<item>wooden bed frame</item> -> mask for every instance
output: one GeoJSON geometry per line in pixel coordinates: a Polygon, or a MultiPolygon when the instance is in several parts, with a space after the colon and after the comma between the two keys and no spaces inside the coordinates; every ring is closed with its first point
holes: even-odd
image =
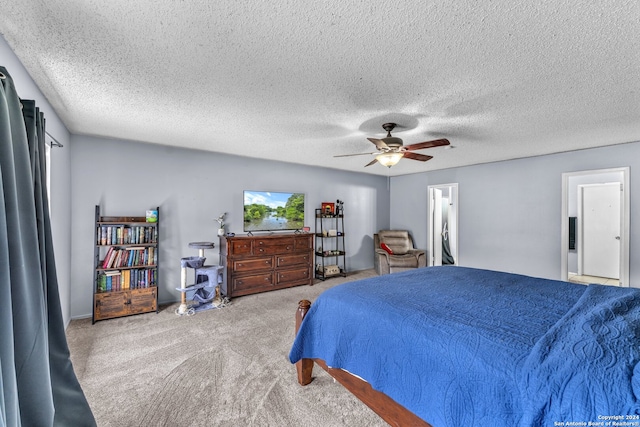
{"type": "MultiPolygon", "coordinates": [[[[373,389],[369,383],[341,369],[328,367],[326,363],[320,359],[302,359],[295,363],[297,372],[298,383],[303,386],[307,385],[312,382],[312,371],[315,362],[318,365],[376,413],[389,424],[393,426],[399,426],[432,427],[432,426],[398,403],[382,392],[373,389]]],[[[295,332],[297,334],[303,319],[311,306],[310,300],[300,300],[296,314],[296,321],[295,332]]]]}

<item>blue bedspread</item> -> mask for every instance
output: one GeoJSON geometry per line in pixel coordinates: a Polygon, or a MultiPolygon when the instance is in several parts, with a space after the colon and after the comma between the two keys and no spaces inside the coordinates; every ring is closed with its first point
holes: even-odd
{"type": "Polygon", "coordinates": [[[293,344],[289,357],[293,364],[301,358],[321,358],[331,367],[344,369],[361,377],[435,427],[480,426],[543,426],[572,422],[583,423],[603,421],[602,417],[640,415],[640,289],[591,285],[587,286],[498,272],[451,266],[425,268],[348,283],[324,291],[312,305],[293,344]]]}

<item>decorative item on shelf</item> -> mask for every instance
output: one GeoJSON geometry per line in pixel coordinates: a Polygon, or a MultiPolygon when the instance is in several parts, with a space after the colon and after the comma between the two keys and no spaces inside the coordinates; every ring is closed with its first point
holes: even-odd
{"type": "Polygon", "coordinates": [[[216,220],[219,224],[219,227],[217,232],[218,236],[224,236],[226,233],[225,228],[224,217],[226,216],[226,212],[225,212],[220,215],[219,216],[216,220]]]}
{"type": "Polygon", "coordinates": [[[331,237],[336,237],[337,235],[337,230],[335,229],[329,229],[328,232],[328,236],[331,237]]]}
{"type": "Polygon", "coordinates": [[[336,199],[335,211],[335,215],[339,215],[343,214],[343,206],[344,202],[338,199],[337,201],[336,199]]]}
{"type": "Polygon", "coordinates": [[[340,272],[340,268],[336,265],[328,265],[324,267],[324,274],[326,275],[330,275],[339,274],[340,272]]]}
{"type": "Polygon", "coordinates": [[[146,222],[151,223],[156,223],[158,219],[158,210],[147,210],[146,213],[146,222]]]}
{"type": "Polygon", "coordinates": [[[330,256],[339,255],[342,253],[338,250],[331,250],[327,251],[325,251],[322,253],[326,256],[330,256]]]}
{"type": "Polygon", "coordinates": [[[305,233],[309,233],[310,231],[310,227],[308,226],[304,226],[302,230],[305,233]]]}
{"type": "Polygon", "coordinates": [[[322,208],[322,213],[325,215],[330,216],[334,215],[335,204],[331,202],[322,202],[321,206],[322,208]]]}

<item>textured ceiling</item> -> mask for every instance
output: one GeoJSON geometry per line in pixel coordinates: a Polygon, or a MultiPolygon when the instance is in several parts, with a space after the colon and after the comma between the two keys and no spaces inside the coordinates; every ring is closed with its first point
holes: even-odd
{"type": "Polygon", "coordinates": [[[407,0],[315,1],[143,0],[0,0],[0,31],[71,132],[133,140],[391,176],[640,140],[640,3],[636,0],[535,0],[527,2],[508,0],[407,0]],[[446,137],[455,149],[435,148],[419,151],[435,157],[427,163],[404,159],[390,170],[378,164],[363,168],[374,156],[332,157],[340,154],[373,152],[375,148],[365,137],[383,137],[382,122],[398,122],[397,135],[407,144],[446,137]]]}

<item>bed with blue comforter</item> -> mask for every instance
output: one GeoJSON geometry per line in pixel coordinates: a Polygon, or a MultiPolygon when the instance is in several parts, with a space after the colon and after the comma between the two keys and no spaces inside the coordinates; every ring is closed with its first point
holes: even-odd
{"type": "Polygon", "coordinates": [[[323,359],[329,367],[343,369],[367,381],[373,389],[380,391],[435,427],[476,426],[552,426],[570,422],[587,424],[614,420],[640,424],[640,289],[578,284],[499,272],[452,266],[422,268],[343,284],[323,292],[312,305],[302,323],[289,355],[292,364],[303,359],[323,359]]]}

